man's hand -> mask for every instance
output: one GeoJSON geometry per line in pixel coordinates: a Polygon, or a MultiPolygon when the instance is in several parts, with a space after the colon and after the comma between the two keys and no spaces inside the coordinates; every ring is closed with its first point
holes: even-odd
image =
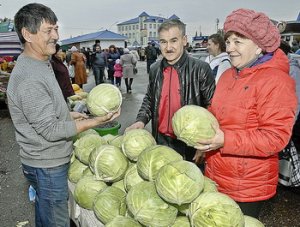
{"type": "Polygon", "coordinates": [[[70,114],[73,120],[77,121],[81,120],[88,119],[88,115],[84,114],[85,113],[74,112],[70,112],[70,114]]]}
{"type": "Polygon", "coordinates": [[[133,129],[142,129],[146,126],[145,125],[143,122],[139,121],[137,122],[136,122],[130,126],[125,129],[125,132],[133,129]]]}
{"type": "Polygon", "coordinates": [[[204,160],[205,156],[205,152],[199,151],[201,150],[196,150],[196,152],[193,158],[193,161],[196,162],[194,163],[198,165],[201,164],[204,160]]]}

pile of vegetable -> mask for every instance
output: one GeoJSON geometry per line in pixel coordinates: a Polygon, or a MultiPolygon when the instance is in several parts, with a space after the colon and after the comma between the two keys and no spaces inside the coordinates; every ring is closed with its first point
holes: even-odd
{"type": "MultiPolygon", "coordinates": [[[[75,142],[75,152],[69,171],[69,180],[75,184],[74,199],[81,207],[94,211],[96,217],[107,226],[126,226],[130,227],[139,226],[209,226],[214,227],[225,226],[244,227],[246,218],[247,223],[254,222],[244,215],[236,202],[226,195],[218,192],[216,183],[203,175],[199,169],[194,163],[186,161],[172,148],[162,145],[157,145],[155,140],[149,132],[143,129],[136,129],[127,132],[123,135],[117,136],[110,136],[105,139],[100,139],[90,132],[84,135],[79,136],[80,139],[75,142]],[[92,143],[91,138],[95,139],[92,143]]],[[[251,224],[246,224],[246,226],[252,226],[251,224]]]]}

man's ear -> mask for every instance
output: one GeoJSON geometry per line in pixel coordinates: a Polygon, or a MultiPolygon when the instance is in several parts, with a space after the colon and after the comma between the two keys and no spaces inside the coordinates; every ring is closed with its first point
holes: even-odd
{"type": "Polygon", "coordinates": [[[187,46],[187,35],[184,35],[183,38],[184,46],[187,46]]]}
{"type": "Polygon", "coordinates": [[[31,38],[32,34],[25,28],[21,28],[23,29],[21,31],[22,35],[27,42],[31,42],[31,38]]]}

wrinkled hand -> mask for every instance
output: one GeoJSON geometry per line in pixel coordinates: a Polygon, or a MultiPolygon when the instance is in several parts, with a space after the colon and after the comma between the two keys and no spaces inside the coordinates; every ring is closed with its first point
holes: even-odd
{"type": "Polygon", "coordinates": [[[203,139],[197,142],[199,143],[195,146],[193,147],[200,151],[202,152],[206,152],[214,150],[216,150],[221,147],[223,147],[224,143],[224,132],[220,129],[218,125],[212,125],[212,126],[215,131],[215,135],[213,138],[209,139],[203,139]]]}
{"type": "Polygon", "coordinates": [[[142,129],[146,126],[145,125],[143,122],[139,121],[137,122],[136,122],[130,126],[125,129],[125,132],[133,129],[142,129]]]}
{"type": "Polygon", "coordinates": [[[85,113],[74,112],[70,112],[70,114],[73,120],[78,121],[88,119],[88,115],[84,114],[85,113]]]}

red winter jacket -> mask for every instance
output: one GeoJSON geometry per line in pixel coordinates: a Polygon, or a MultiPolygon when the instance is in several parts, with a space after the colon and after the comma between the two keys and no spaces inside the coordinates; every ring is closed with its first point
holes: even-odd
{"type": "Polygon", "coordinates": [[[282,150],[289,141],[294,120],[297,101],[295,90],[295,85],[293,79],[288,75],[289,69],[288,59],[281,50],[277,50],[269,61],[263,63],[252,67],[243,69],[238,73],[234,67],[224,72],[219,81],[214,95],[212,100],[211,111],[216,117],[225,136],[225,140],[223,148],[212,152],[208,152],[206,158],[207,163],[206,168],[206,175],[217,182],[219,186],[219,191],[228,195],[238,202],[249,202],[265,200],[271,198],[276,192],[278,177],[278,152],[282,150]]]}

